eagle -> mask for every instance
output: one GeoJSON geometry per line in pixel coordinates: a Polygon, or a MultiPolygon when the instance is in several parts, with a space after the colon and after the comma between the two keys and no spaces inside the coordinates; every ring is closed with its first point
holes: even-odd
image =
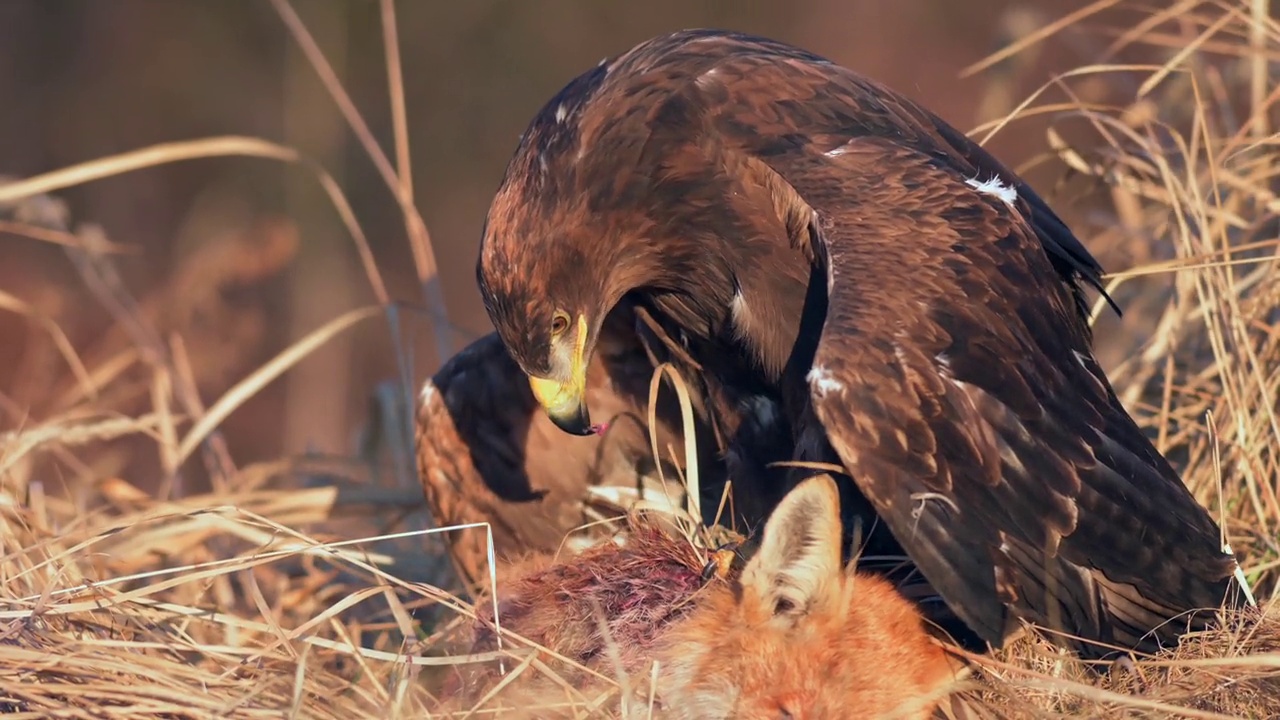
{"type": "MultiPolygon", "coordinates": [[[[695,411],[692,432],[704,438],[723,438],[724,433],[700,420],[708,417],[730,422],[735,436],[757,435],[744,456],[724,455],[730,450],[722,439],[696,445],[704,523],[716,522],[727,476],[768,476],[770,463],[790,458],[792,438],[773,423],[759,424],[777,414],[748,402],[738,411],[727,405],[711,414],[705,408],[709,396],[690,365],[669,350],[680,345],[642,311],[624,302],[607,313],[584,376],[584,396],[596,416],[607,421],[607,431],[588,439],[569,436],[557,429],[538,405],[525,376],[495,332],[482,336],[453,356],[424,383],[417,408],[416,439],[419,476],[433,520],[441,527],[489,523],[494,556],[501,564],[529,553],[558,551],[569,534],[599,518],[616,515],[638,502],[684,504],[683,488],[674,483],[658,487],[658,461],[664,477],[674,479],[689,469],[683,467],[684,428],[675,392],[661,391],[653,414],[660,458],[655,461],[650,443],[649,406],[651,377],[662,362],[679,368],[695,411]]],[[[489,535],[481,526],[450,531],[445,547],[461,580],[471,593],[487,586],[489,535]]],[[[730,509],[732,520],[723,523],[746,528],[759,525],[778,498],[768,494],[777,481],[763,481],[730,509]]]]}
{"type": "MultiPolygon", "coordinates": [[[[1123,407],[1093,353],[1086,290],[1101,290],[1102,267],[1029,184],[960,132],[903,94],[801,48],[748,34],[702,29],[659,35],[577,76],[541,108],[523,133],[487,214],[476,267],[481,296],[495,330],[551,421],[571,436],[594,432],[585,383],[606,316],[618,302],[633,303],[661,321],[710,384],[734,396],[773,399],[790,438],[793,460],[839,464],[849,480],[842,501],[871,509],[869,519],[882,524],[949,607],[986,643],[999,648],[1030,622],[1087,658],[1103,656],[1118,648],[1150,653],[1209,623],[1231,593],[1235,559],[1221,549],[1219,528],[1123,407]]],[[[731,451],[750,442],[730,435],[731,451]]]]}

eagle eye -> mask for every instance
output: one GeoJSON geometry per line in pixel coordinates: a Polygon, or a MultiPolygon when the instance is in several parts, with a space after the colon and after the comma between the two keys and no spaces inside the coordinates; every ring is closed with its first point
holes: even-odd
{"type": "Polygon", "coordinates": [[[570,322],[568,314],[561,311],[556,311],[552,318],[551,333],[553,338],[560,336],[568,329],[570,322]]]}

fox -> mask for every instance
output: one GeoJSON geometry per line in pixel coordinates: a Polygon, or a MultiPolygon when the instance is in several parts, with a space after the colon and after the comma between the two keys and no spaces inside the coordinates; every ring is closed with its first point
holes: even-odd
{"type": "MultiPolygon", "coordinates": [[[[920,720],[931,717],[958,684],[963,665],[931,634],[919,609],[883,578],[842,563],[838,489],[830,474],[808,477],[787,492],[765,523],[755,552],[745,563],[725,561],[723,551],[699,551],[689,541],[640,522],[622,545],[607,542],[561,562],[538,558],[508,569],[498,605],[502,627],[603,675],[619,668],[633,678],[654,678],[653,707],[642,701],[634,717],[660,717],[675,720],[820,720],[851,717],[920,720]]],[[[492,643],[491,623],[483,616],[477,627],[476,650],[492,643]]],[[[528,709],[534,702],[523,696],[519,704],[528,709]]]]}

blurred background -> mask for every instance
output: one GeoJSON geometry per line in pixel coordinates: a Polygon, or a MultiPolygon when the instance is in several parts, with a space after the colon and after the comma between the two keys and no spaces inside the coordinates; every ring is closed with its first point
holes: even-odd
{"type": "MultiPolygon", "coordinates": [[[[430,230],[444,293],[453,351],[490,330],[474,284],[474,262],[483,216],[521,131],[542,103],[575,75],[657,33],[713,25],[788,40],[885,82],[917,99],[963,131],[1005,114],[1056,74],[1101,58],[1123,20],[1098,15],[972,77],[960,78],[961,69],[1080,7],[1074,2],[1047,0],[852,0],[603,2],[599,0],[400,0],[397,7],[416,204],[430,230]]],[[[230,134],[259,137],[295,147],[327,168],[349,198],[393,297],[405,305],[400,326],[415,385],[440,364],[400,210],[270,0],[6,0],[0,3],[0,174],[24,177],[156,143],[230,134]]],[[[281,350],[344,311],[376,302],[352,240],[312,174],[282,162],[232,157],[167,164],[61,190],[74,223],[93,222],[126,251],[113,257],[123,285],[162,336],[180,335],[205,404],[281,350]]],[[[246,402],[222,425],[232,457],[247,463],[290,453],[349,454],[360,444],[377,384],[397,377],[396,345],[386,322],[374,320],[339,336],[246,402]]],[[[58,246],[0,230],[0,288],[56,322],[92,369],[132,343],[58,246]]],[[[391,114],[379,6],[375,0],[293,0],[294,7],[393,163],[391,114]]],[[[0,311],[0,429],[47,417],[46,401],[75,384],[49,335],[23,314],[0,311]]],[[[1131,242],[1122,256],[1093,240],[1114,218],[1091,216],[1081,194],[1062,191],[1063,165],[1044,160],[1047,118],[1010,124],[989,143],[997,156],[1024,172],[1112,270],[1140,261],[1131,242]]],[[[1075,82],[1071,89],[1085,100],[1133,92],[1110,77],[1107,87],[1075,82]]],[[[116,403],[122,413],[147,406],[149,389],[142,373],[134,393],[116,403]]],[[[119,471],[142,478],[151,453],[121,454],[119,471]]],[[[1108,363],[1126,351],[1103,343],[1108,363]]]]}

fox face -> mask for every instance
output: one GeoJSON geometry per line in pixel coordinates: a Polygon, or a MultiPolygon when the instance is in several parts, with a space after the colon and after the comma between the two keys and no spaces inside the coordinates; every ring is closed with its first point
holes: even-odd
{"type": "Polygon", "coordinates": [[[808,479],[787,494],[766,523],[759,551],[747,564],[737,582],[707,589],[697,608],[667,631],[653,652],[659,664],[659,694],[669,717],[756,720],[839,718],[928,718],[954,680],[952,661],[926,633],[919,611],[882,579],[841,567],[839,503],[835,481],[825,475],[808,479]]]}

